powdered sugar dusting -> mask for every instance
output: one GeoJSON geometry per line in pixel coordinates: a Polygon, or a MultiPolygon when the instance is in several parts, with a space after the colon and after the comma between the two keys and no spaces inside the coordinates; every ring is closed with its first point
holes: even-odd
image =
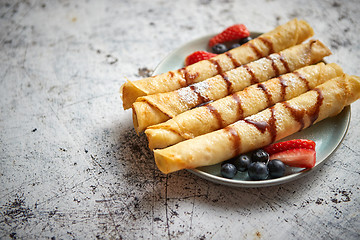
{"type": "Polygon", "coordinates": [[[184,87],[186,88],[182,88],[177,91],[181,101],[186,103],[189,104],[196,104],[197,102],[198,97],[196,93],[189,87],[184,87]]]}
{"type": "Polygon", "coordinates": [[[197,83],[184,88],[182,88],[177,91],[181,101],[189,105],[195,106],[198,104],[199,100],[199,98],[202,99],[207,99],[206,95],[206,91],[209,87],[209,84],[205,81],[197,83]]]}
{"type": "Polygon", "coordinates": [[[204,82],[200,82],[193,85],[195,87],[195,91],[203,98],[206,98],[206,91],[209,87],[209,85],[207,81],[202,81],[204,82]]]}

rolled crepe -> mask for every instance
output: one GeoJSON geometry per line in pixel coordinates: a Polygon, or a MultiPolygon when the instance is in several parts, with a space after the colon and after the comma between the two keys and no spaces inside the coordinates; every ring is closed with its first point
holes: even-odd
{"type": "Polygon", "coordinates": [[[163,123],[151,126],[145,131],[148,139],[150,149],[159,148],[163,148],[194,137],[198,136],[223,128],[232,123],[248,116],[255,114],[264,109],[278,102],[287,100],[296,97],[305,92],[312,89],[330,79],[343,75],[341,67],[334,63],[330,64],[319,63],[319,64],[305,67],[298,70],[267,81],[263,83],[253,85],[243,90],[203,106],[185,112],[163,123]]]}
{"type": "Polygon", "coordinates": [[[171,92],[154,94],[149,96],[139,97],[133,105],[133,119],[135,130],[138,132],[142,131],[147,127],[156,124],[174,117],[201,104],[211,100],[216,100],[235,92],[239,91],[252,84],[265,81],[280,74],[291,72],[299,68],[318,62],[332,53],[324,44],[317,40],[313,40],[308,42],[286,49],[278,53],[271,54],[269,56],[236,68],[198,83],[171,92]]]}
{"type": "Polygon", "coordinates": [[[164,149],[154,150],[155,161],[159,169],[164,173],[168,173],[187,168],[193,168],[215,164],[231,158],[240,154],[260,148],[310,126],[328,117],[334,116],[341,112],[343,108],[360,98],[360,77],[344,75],[343,76],[329,80],[316,88],[290,100],[279,103],[256,114],[230,125],[226,128],[185,141],[164,149]]]}
{"type": "Polygon", "coordinates": [[[157,93],[173,91],[180,88],[194,83],[199,82],[216,75],[268,55],[274,52],[278,52],[282,50],[300,43],[307,39],[313,35],[313,30],[306,21],[294,19],[283,25],[277,27],[273,30],[260,36],[237,48],[231,50],[226,53],[217,56],[209,60],[202,61],[175,71],[171,71],[156,76],[135,81],[128,81],[121,87],[120,91],[122,96],[123,106],[124,110],[130,108],[132,104],[138,97],[157,93]]]}

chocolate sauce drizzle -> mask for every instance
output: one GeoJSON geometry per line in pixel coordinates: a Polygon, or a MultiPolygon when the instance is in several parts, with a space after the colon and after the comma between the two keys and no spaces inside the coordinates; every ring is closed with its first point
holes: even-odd
{"type": "Polygon", "coordinates": [[[307,79],[298,72],[296,71],[292,72],[301,80],[303,81],[303,82],[306,86],[307,90],[310,90],[311,89],[309,83],[307,79]]]}
{"type": "Polygon", "coordinates": [[[267,46],[269,50],[268,54],[274,53],[273,44],[269,39],[263,37],[259,37],[256,39],[258,39],[264,43],[266,46],[267,44],[267,46]]]}
{"type": "Polygon", "coordinates": [[[279,69],[276,65],[276,63],[274,59],[273,60],[273,56],[269,55],[271,56],[267,56],[266,59],[270,60],[271,62],[272,67],[275,73],[275,76],[278,76],[280,73],[279,69]]]}
{"type": "Polygon", "coordinates": [[[230,126],[228,126],[223,129],[228,132],[231,138],[233,143],[234,155],[235,156],[239,155],[240,153],[240,147],[241,141],[240,136],[239,136],[237,131],[233,128],[230,126]]]}
{"type": "Polygon", "coordinates": [[[194,83],[194,81],[199,75],[199,73],[197,72],[193,74],[189,73],[186,68],[182,68],[177,71],[182,75],[182,79],[180,80],[185,80],[185,83],[184,81],[180,81],[180,85],[183,87],[188,86],[194,83]]]}
{"type": "Polygon", "coordinates": [[[312,125],[318,118],[320,110],[320,108],[323,102],[324,97],[323,96],[322,91],[318,88],[312,89],[318,93],[318,94],[316,103],[313,108],[310,109],[308,113],[310,118],[310,125],[312,125]]]}
{"type": "Polygon", "coordinates": [[[249,42],[245,43],[248,44],[251,48],[257,57],[258,58],[262,58],[263,56],[263,55],[259,50],[253,43],[249,42]]]}
{"type": "Polygon", "coordinates": [[[222,77],[226,84],[227,88],[227,94],[228,92],[227,96],[228,95],[233,92],[232,83],[229,79],[226,73],[223,73],[219,75],[222,77]]]}
{"type": "Polygon", "coordinates": [[[288,87],[287,82],[282,76],[280,76],[278,77],[281,87],[281,97],[282,101],[284,101],[286,97],[286,88],[288,87]]]}
{"type": "Polygon", "coordinates": [[[205,105],[205,106],[216,119],[218,123],[218,129],[225,127],[223,126],[225,125],[222,117],[216,108],[210,104],[209,104],[205,105]]]}
{"type": "Polygon", "coordinates": [[[234,66],[234,67],[238,67],[241,66],[241,63],[240,63],[234,58],[230,52],[225,52],[225,54],[229,59],[230,57],[230,59],[232,62],[234,66]]]}
{"type": "Polygon", "coordinates": [[[221,74],[223,72],[222,68],[217,60],[213,59],[209,59],[208,61],[213,64],[216,68],[217,72],[217,74],[221,74]]]}
{"type": "Polygon", "coordinates": [[[282,103],[290,112],[292,116],[300,125],[300,127],[298,131],[300,131],[304,128],[305,124],[304,120],[304,116],[306,112],[304,109],[296,109],[291,106],[290,105],[289,103],[285,101],[285,102],[282,103]]]}
{"type": "Polygon", "coordinates": [[[269,108],[271,112],[271,115],[268,121],[256,121],[252,119],[248,118],[245,118],[244,120],[245,122],[254,126],[263,134],[267,130],[269,131],[271,138],[271,143],[275,141],[277,136],[276,122],[275,113],[275,109],[276,108],[272,107],[270,108],[269,108]]]}
{"type": "Polygon", "coordinates": [[[259,81],[256,77],[254,72],[247,64],[245,65],[241,66],[247,70],[247,71],[251,76],[252,77],[250,81],[251,83],[251,85],[257,83],[259,83],[259,81]]]}
{"type": "Polygon", "coordinates": [[[238,107],[238,111],[237,112],[238,114],[237,119],[242,119],[244,116],[242,105],[242,103],[238,95],[239,94],[234,93],[236,94],[233,94],[231,95],[234,100],[236,103],[238,107]]]}
{"type": "Polygon", "coordinates": [[[320,110],[320,108],[323,102],[324,97],[320,89],[316,88],[312,90],[317,92],[317,99],[315,104],[310,108],[307,111],[303,109],[297,109],[291,106],[288,102],[284,102],[282,103],[290,112],[293,118],[300,124],[300,128],[299,131],[303,129],[305,126],[304,117],[306,113],[309,116],[310,120],[310,125],[312,125],[318,118],[320,110]]]}
{"type": "Polygon", "coordinates": [[[210,101],[210,99],[206,96],[202,95],[201,92],[199,92],[196,86],[197,85],[192,85],[188,87],[197,95],[198,100],[196,105],[198,105],[202,103],[210,101]]]}
{"type": "Polygon", "coordinates": [[[272,95],[268,90],[265,84],[261,83],[257,84],[257,87],[263,91],[266,96],[267,100],[267,106],[269,106],[273,105],[273,102],[272,95]]]}
{"type": "Polygon", "coordinates": [[[264,121],[257,121],[247,118],[245,118],[244,121],[249,124],[253,125],[262,133],[264,133],[269,127],[269,126],[268,122],[264,121]]]}
{"type": "Polygon", "coordinates": [[[285,59],[281,52],[279,53],[278,53],[280,61],[281,61],[287,72],[291,72],[291,70],[289,66],[287,61],[285,59]]]}
{"type": "Polygon", "coordinates": [[[275,113],[275,108],[273,107],[270,108],[271,114],[271,118],[270,118],[268,123],[269,125],[269,129],[268,127],[271,137],[271,143],[275,142],[277,136],[276,121],[275,115],[274,111],[275,113]]]}

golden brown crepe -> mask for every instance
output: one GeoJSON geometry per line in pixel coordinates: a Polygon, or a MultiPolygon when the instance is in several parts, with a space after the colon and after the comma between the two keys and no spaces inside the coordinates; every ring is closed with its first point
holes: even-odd
{"type": "Polygon", "coordinates": [[[210,100],[216,100],[226,96],[234,92],[239,91],[252,84],[265,81],[275,76],[296,70],[297,69],[320,61],[326,56],[331,54],[330,50],[318,40],[312,40],[312,41],[297,45],[266,57],[231,70],[198,83],[193,84],[175,91],[150,95],[138,98],[133,105],[133,119],[135,130],[138,132],[142,131],[147,127],[167,120],[210,100]]]}
{"type": "Polygon", "coordinates": [[[264,109],[278,102],[288,100],[297,96],[323,83],[328,80],[343,75],[341,67],[334,63],[330,64],[319,63],[319,64],[305,67],[298,70],[267,81],[263,83],[253,85],[243,90],[216,101],[180,114],[173,118],[163,123],[151,126],[145,132],[148,138],[149,146],[150,149],[159,148],[163,148],[194,137],[198,136],[223,128],[232,123],[248,116],[255,114],[264,109]]]}
{"type": "Polygon", "coordinates": [[[121,87],[120,91],[122,96],[123,106],[124,109],[129,109],[138,97],[158,93],[173,91],[182,87],[190,85],[194,83],[199,82],[216,75],[268,55],[274,52],[278,52],[282,50],[300,43],[307,39],[313,35],[313,30],[306,21],[294,19],[283,25],[279,26],[273,30],[260,36],[237,48],[231,50],[226,53],[217,56],[209,60],[202,61],[175,71],[171,71],[156,76],[135,81],[128,81],[121,87]]]}
{"type": "Polygon", "coordinates": [[[159,169],[164,173],[168,173],[187,168],[193,168],[215,164],[231,158],[239,154],[263,147],[273,142],[283,138],[303,129],[328,117],[334,116],[341,112],[343,108],[360,98],[360,77],[344,75],[343,76],[329,80],[316,88],[290,100],[276,104],[272,107],[228,126],[226,128],[185,141],[164,149],[154,150],[155,161],[159,169]]]}

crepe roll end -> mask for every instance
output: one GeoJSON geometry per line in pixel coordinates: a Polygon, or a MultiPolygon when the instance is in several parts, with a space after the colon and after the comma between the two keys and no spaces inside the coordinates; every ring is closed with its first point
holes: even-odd
{"type": "Polygon", "coordinates": [[[123,106],[124,110],[131,108],[133,103],[135,102],[137,98],[143,96],[147,95],[146,92],[143,91],[139,88],[132,82],[130,81],[128,81],[122,85],[120,89],[120,95],[123,102],[123,106]]]}
{"type": "Polygon", "coordinates": [[[318,40],[311,40],[307,43],[310,45],[310,50],[312,54],[312,56],[315,56],[310,62],[309,64],[313,64],[319,62],[323,59],[323,56],[328,56],[332,54],[331,50],[320,41],[318,40]]]}
{"type": "Polygon", "coordinates": [[[350,95],[348,98],[347,105],[348,105],[354,102],[358,99],[360,98],[360,76],[350,75],[345,74],[345,76],[347,80],[347,89],[350,95]]]}
{"type": "Polygon", "coordinates": [[[172,145],[185,140],[183,137],[182,137],[177,133],[176,132],[165,129],[152,129],[150,128],[144,131],[148,139],[149,145],[149,147],[151,150],[159,148],[164,148],[172,145]]]}
{"type": "Polygon", "coordinates": [[[299,44],[304,41],[308,38],[313,36],[314,35],[314,31],[312,27],[311,27],[309,23],[304,20],[300,20],[296,19],[294,20],[297,21],[298,30],[299,34],[297,44],[299,44]]]}
{"type": "Polygon", "coordinates": [[[138,101],[140,102],[134,102],[132,106],[133,112],[133,121],[134,127],[137,133],[144,131],[147,127],[163,122],[169,119],[169,117],[153,106],[146,102],[138,101]]]}
{"type": "Polygon", "coordinates": [[[334,63],[329,63],[325,65],[332,67],[334,69],[335,73],[336,76],[340,76],[344,74],[343,70],[338,64],[334,63]]]}
{"type": "Polygon", "coordinates": [[[177,171],[181,169],[183,169],[187,168],[187,165],[183,163],[183,161],[181,159],[174,155],[170,153],[171,154],[165,154],[167,153],[162,151],[164,150],[154,150],[154,154],[155,162],[158,168],[162,173],[166,174],[177,171]]]}

